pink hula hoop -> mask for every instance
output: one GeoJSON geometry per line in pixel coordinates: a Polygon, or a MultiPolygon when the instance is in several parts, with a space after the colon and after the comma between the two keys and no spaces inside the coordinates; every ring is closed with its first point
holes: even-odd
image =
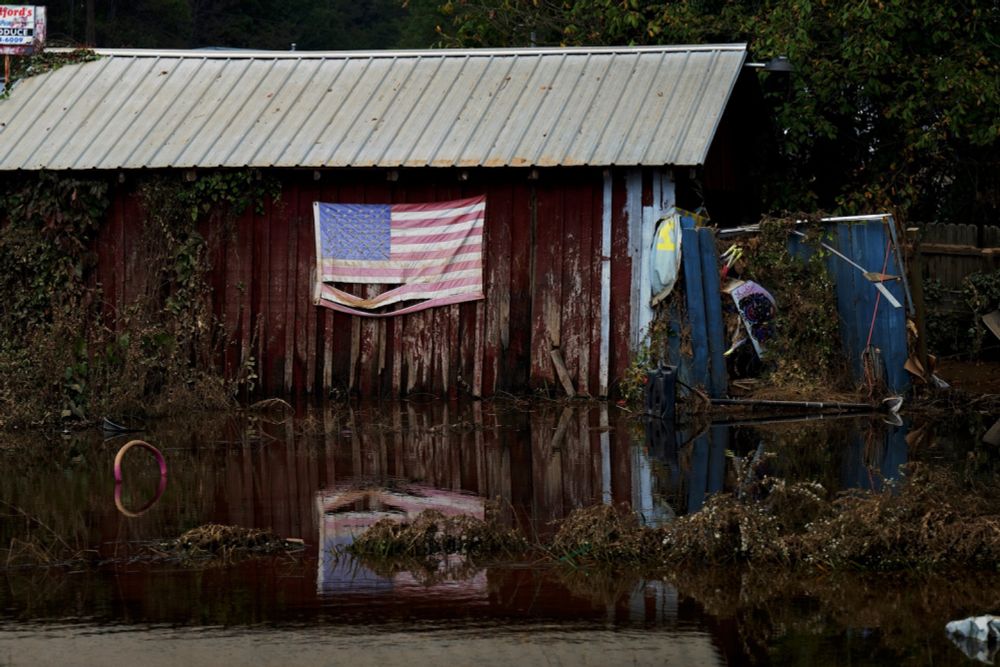
{"type": "Polygon", "coordinates": [[[151,452],[158,462],[161,477],[166,477],[167,473],[167,468],[165,459],[158,449],[144,441],[138,440],[132,440],[124,445],[117,453],[114,463],[114,475],[116,483],[120,483],[122,479],[121,465],[126,452],[133,447],[137,446],[146,449],[151,452]]]}
{"type": "Polygon", "coordinates": [[[134,440],[125,444],[117,453],[114,464],[115,490],[114,497],[116,506],[121,513],[130,518],[138,517],[155,505],[165,490],[167,481],[167,469],[165,459],[159,450],[144,441],[134,440]],[[124,507],[122,500],[122,475],[121,466],[125,453],[130,449],[137,446],[150,451],[156,459],[160,469],[160,480],[154,497],[142,507],[137,510],[129,510],[124,507]]]}

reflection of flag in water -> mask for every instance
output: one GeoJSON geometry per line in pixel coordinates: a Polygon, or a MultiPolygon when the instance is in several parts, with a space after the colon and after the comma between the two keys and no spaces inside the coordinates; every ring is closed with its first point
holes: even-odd
{"type": "MultiPolygon", "coordinates": [[[[319,554],[317,585],[320,595],[340,595],[351,593],[399,590],[417,583],[404,572],[389,577],[376,573],[351,558],[344,558],[343,550],[354,542],[354,538],[382,519],[411,522],[423,511],[433,510],[447,517],[467,516],[483,520],[485,515],[484,499],[478,496],[420,485],[402,485],[392,489],[346,484],[320,491],[316,496],[316,508],[319,518],[319,554]]],[[[485,574],[457,584],[467,595],[478,599],[486,597],[485,574]]],[[[427,593],[432,588],[442,588],[442,583],[432,587],[421,585],[414,586],[418,595],[427,593]]],[[[454,588],[457,582],[443,583],[445,587],[454,588]]]]}
{"type": "Polygon", "coordinates": [[[314,203],[314,214],[317,257],[316,304],[352,314],[378,317],[408,313],[436,306],[483,299],[482,261],[485,196],[475,198],[425,204],[368,205],[314,203]],[[331,283],[386,284],[397,286],[377,296],[369,298],[360,297],[334,287],[331,283]],[[392,312],[369,312],[374,309],[406,301],[419,301],[392,312]]]}

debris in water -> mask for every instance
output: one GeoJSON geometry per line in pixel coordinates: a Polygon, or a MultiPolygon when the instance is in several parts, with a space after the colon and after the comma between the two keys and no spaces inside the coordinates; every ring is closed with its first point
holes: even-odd
{"type": "Polygon", "coordinates": [[[989,615],[983,615],[949,622],[946,626],[946,632],[954,643],[969,658],[993,665],[995,657],[1000,650],[1000,617],[989,615]]]}
{"type": "Polygon", "coordinates": [[[120,417],[113,419],[106,416],[102,418],[101,429],[108,437],[115,436],[127,433],[140,432],[146,430],[146,425],[142,420],[136,419],[124,419],[120,417]]]}
{"type": "Polygon", "coordinates": [[[282,539],[269,530],[214,524],[207,524],[188,531],[172,542],[164,545],[169,553],[187,558],[214,557],[228,559],[238,556],[269,555],[289,552],[303,548],[302,540],[295,539],[282,539]]]}
{"type": "Polygon", "coordinates": [[[574,511],[563,521],[551,544],[531,543],[511,529],[468,516],[447,517],[437,511],[424,511],[408,524],[384,518],[358,537],[349,549],[356,557],[413,558],[455,553],[477,556],[512,556],[538,552],[573,567],[662,569],[687,564],[719,564],[736,562],[824,569],[893,570],[963,566],[994,568],[1000,559],[1000,518],[994,509],[1000,502],[994,485],[972,484],[955,473],[928,465],[909,464],[905,481],[878,492],[849,491],[834,496],[817,482],[796,482],[765,476],[743,493],[711,495],[701,510],[657,528],[643,526],[633,511],[603,504],[574,511]]]}
{"type": "Polygon", "coordinates": [[[412,522],[400,522],[390,518],[382,519],[357,538],[349,548],[350,552],[358,556],[385,557],[415,557],[453,553],[482,557],[519,554],[527,549],[527,543],[517,532],[499,525],[494,520],[484,520],[465,515],[447,516],[436,510],[424,510],[412,522]]]}
{"type": "Polygon", "coordinates": [[[589,564],[607,564],[623,566],[658,561],[662,556],[662,548],[655,531],[641,527],[637,514],[624,508],[607,505],[598,505],[574,511],[563,521],[549,549],[550,553],[560,561],[574,566],[578,563],[589,564]]]}

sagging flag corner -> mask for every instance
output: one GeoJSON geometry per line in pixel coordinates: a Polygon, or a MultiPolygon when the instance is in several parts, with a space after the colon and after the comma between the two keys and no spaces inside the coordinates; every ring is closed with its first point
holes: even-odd
{"type": "Polygon", "coordinates": [[[313,203],[316,246],[314,303],[340,312],[369,317],[387,317],[415,312],[433,307],[483,299],[483,254],[486,199],[483,195],[475,198],[421,204],[336,204],[317,202],[313,203]],[[394,286],[375,297],[364,298],[335,287],[334,283],[363,285],[380,284],[394,286]],[[395,304],[404,304],[395,310],[383,310],[395,304]]]}

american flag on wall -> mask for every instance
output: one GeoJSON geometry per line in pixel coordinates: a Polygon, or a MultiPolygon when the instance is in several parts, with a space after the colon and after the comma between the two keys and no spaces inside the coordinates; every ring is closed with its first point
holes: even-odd
{"type": "Polygon", "coordinates": [[[436,203],[376,205],[313,203],[317,259],[315,304],[360,316],[381,317],[405,314],[436,306],[483,299],[483,227],[485,215],[485,196],[436,203]],[[332,283],[387,284],[396,286],[374,297],[364,298],[335,287],[332,283]],[[391,311],[374,310],[409,301],[417,301],[391,311]]]}

